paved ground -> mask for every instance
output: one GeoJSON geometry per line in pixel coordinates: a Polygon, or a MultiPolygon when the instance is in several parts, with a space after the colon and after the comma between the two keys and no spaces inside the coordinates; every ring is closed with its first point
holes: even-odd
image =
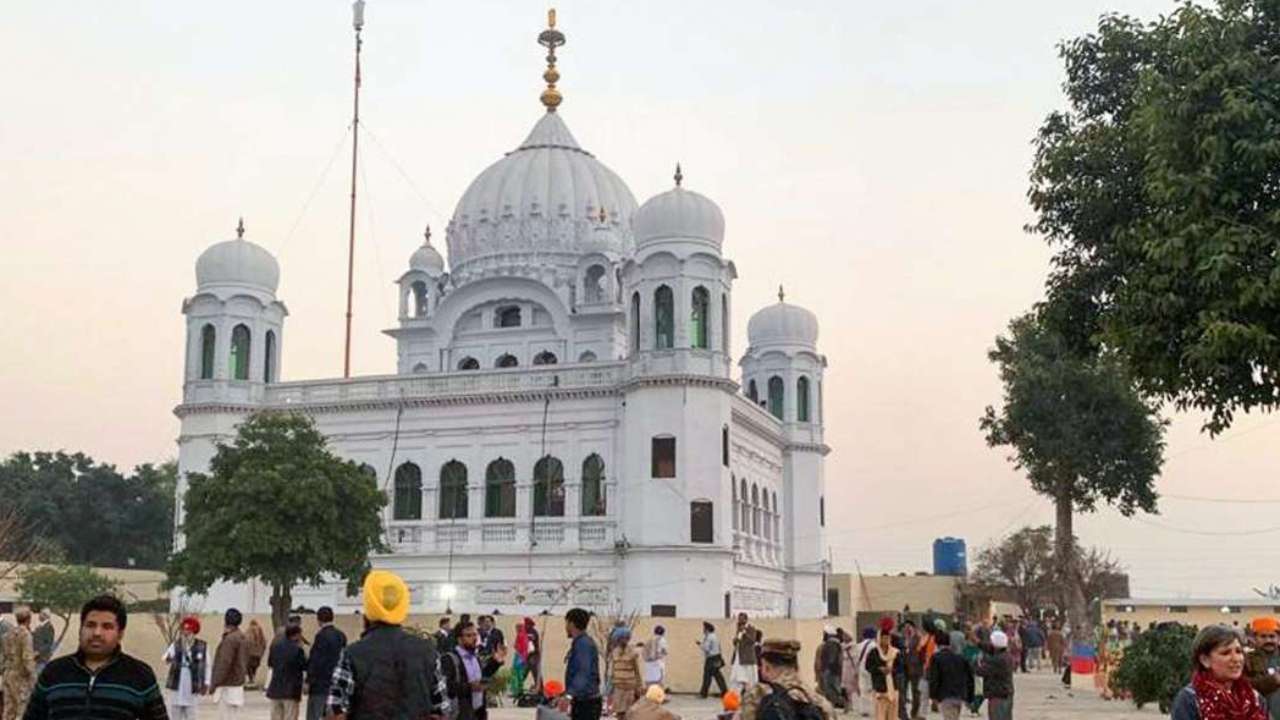
{"type": "MultiPolygon", "coordinates": [[[[1104,720],[1155,720],[1162,717],[1154,706],[1148,706],[1139,712],[1128,702],[1101,700],[1092,688],[1066,694],[1056,676],[1043,672],[1016,676],[1016,697],[1014,713],[1016,720],[1074,720],[1081,718],[1104,720]]],[[[667,707],[686,720],[712,720],[719,709],[719,703],[708,700],[701,700],[692,695],[674,695],[667,707]]],[[[250,691],[245,711],[241,715],[241,720],[269,720],[269,704],[260,692],[250,691]]],[[[490,710],[490,720],[532,720],[535,712],[531,709],[520,709],[509,706],[490,710]]],[[[207,704],[199,715],[205,718],[216,718],[216,711],[207,704]]],[[[935,713],[927,716],[928,720],[940,720],[940,715],[935,713]]],[[[858,716],[850,714],[840,716],[852,720],[858,716]]],[[[984,706],[981,717],[986,718],[984,706]]]]}

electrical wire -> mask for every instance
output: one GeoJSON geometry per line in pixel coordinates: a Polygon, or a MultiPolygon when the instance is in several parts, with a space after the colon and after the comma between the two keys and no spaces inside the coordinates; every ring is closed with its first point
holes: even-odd
{"type": "Polygon", "coordinates": [[[352,126],[348,124],[341,135],[319,177],[303,204],[288,232],[277,247],[276,256],[282,257],[284,251],[300,225],[303,218],[323,186],[334,163],[340,152],[345,146],[346,141],[352,126]]]}

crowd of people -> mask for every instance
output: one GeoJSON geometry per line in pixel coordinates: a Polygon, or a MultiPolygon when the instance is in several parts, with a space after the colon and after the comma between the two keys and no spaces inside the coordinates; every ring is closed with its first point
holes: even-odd
{"type": "MultiPolygon", "coordinates": [[[[634,638],[630,626],[620,621],[609,631],[602,655],[590,631],[591,613],[575,607],[563,617],[569,644],[562,682],[541,680],[542,639],[532,618],[518,620],[511,646],[491,615],[445,620],[429,635],[405,626],[411,601],[408,586],[394,573],[373,570],[365,580],[363,595],[364,632],[352,642],[335,626],[332,608],[318,610],[319,629],[310,640],[304,639],[301,618],[294,615],[268,640],[262,628],[233,609],[225,613],[223,633],[214,648],[202,638],[199,618],[187,617],[162,657],[167,670],[160,682],[148,664],[123,652],[121,643],[129,619],[124,605],[112,595],[92,598],[80,610],[78,651],[54,659],[54,632],[46,612],[38,621],[21,608],[3,635],[4,720],[65,720],[72,717],[99,720],[195,720],[200,703],[207,698],[222,720],[238,717],[263,662],[270,675],[264,689],[273,720],[358,720],[375,719],[486,720],[495,695],[507,691],[538,706],[538,720],[601,720],[680,720],[667,706],[667,663],[671,653],[665,628],[657,625],[647,639],[634,638]],[[497,678],[510,659],[521,680],[504,686],[497,678]]],[[[854,637],[843,628],[827,627],[813,654],[814,683],[801,681],[799,641],[768,638],[740,613],[730,638],[723,645],[713,624],[706,622],[695,646],[703,665],[702,698],[716,685],[724,708],[716,720],[833,720],[840,711],[883,720],[910,720],[938,712],[943,720],[979,715],[984,704],[989,720],[1012,720],[1015,674],[1035,671],[1048,649],[1049,660],[1059,662],[1060,627],[1020,621],[950,625],[940,618],[884,617],[854,637]]],[[[1247,628],[1212,626],[1198,632],[1191,655],[1191,680],[1172,701],[1172,720],[1280,720],[1280,621],[1261,617],[1247,628]]],[[[1101,639],[1120,634],[1114,623],[1100,631],[1101,639]]],[[[1126,643],[1142,632],[1126,628],[1126,643]]]]}

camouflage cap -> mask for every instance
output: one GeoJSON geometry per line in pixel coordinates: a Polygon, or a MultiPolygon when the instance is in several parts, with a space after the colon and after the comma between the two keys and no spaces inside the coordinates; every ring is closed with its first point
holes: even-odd
{"type": "Polygon", "coordinates": [[[775,639],[765,639],[762,644],[761,651],[762,656],[771,656],[776,657],[794,662],[798,656],[801,648],[801,643],[795,640],[775,639]]]}

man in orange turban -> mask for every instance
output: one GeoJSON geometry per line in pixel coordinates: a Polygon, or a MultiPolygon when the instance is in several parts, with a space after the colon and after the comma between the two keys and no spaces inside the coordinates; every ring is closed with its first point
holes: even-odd
{"type": "Polygon", "coordinates": [[[1271,720],[1280,720],[1280,622],[1275,617],[1267,616],[1254,619],[1251,625],[1255,638],[1254,643],[1247,656],[1245,672],[1254,688],[1265,698],[1271,720]]]}

